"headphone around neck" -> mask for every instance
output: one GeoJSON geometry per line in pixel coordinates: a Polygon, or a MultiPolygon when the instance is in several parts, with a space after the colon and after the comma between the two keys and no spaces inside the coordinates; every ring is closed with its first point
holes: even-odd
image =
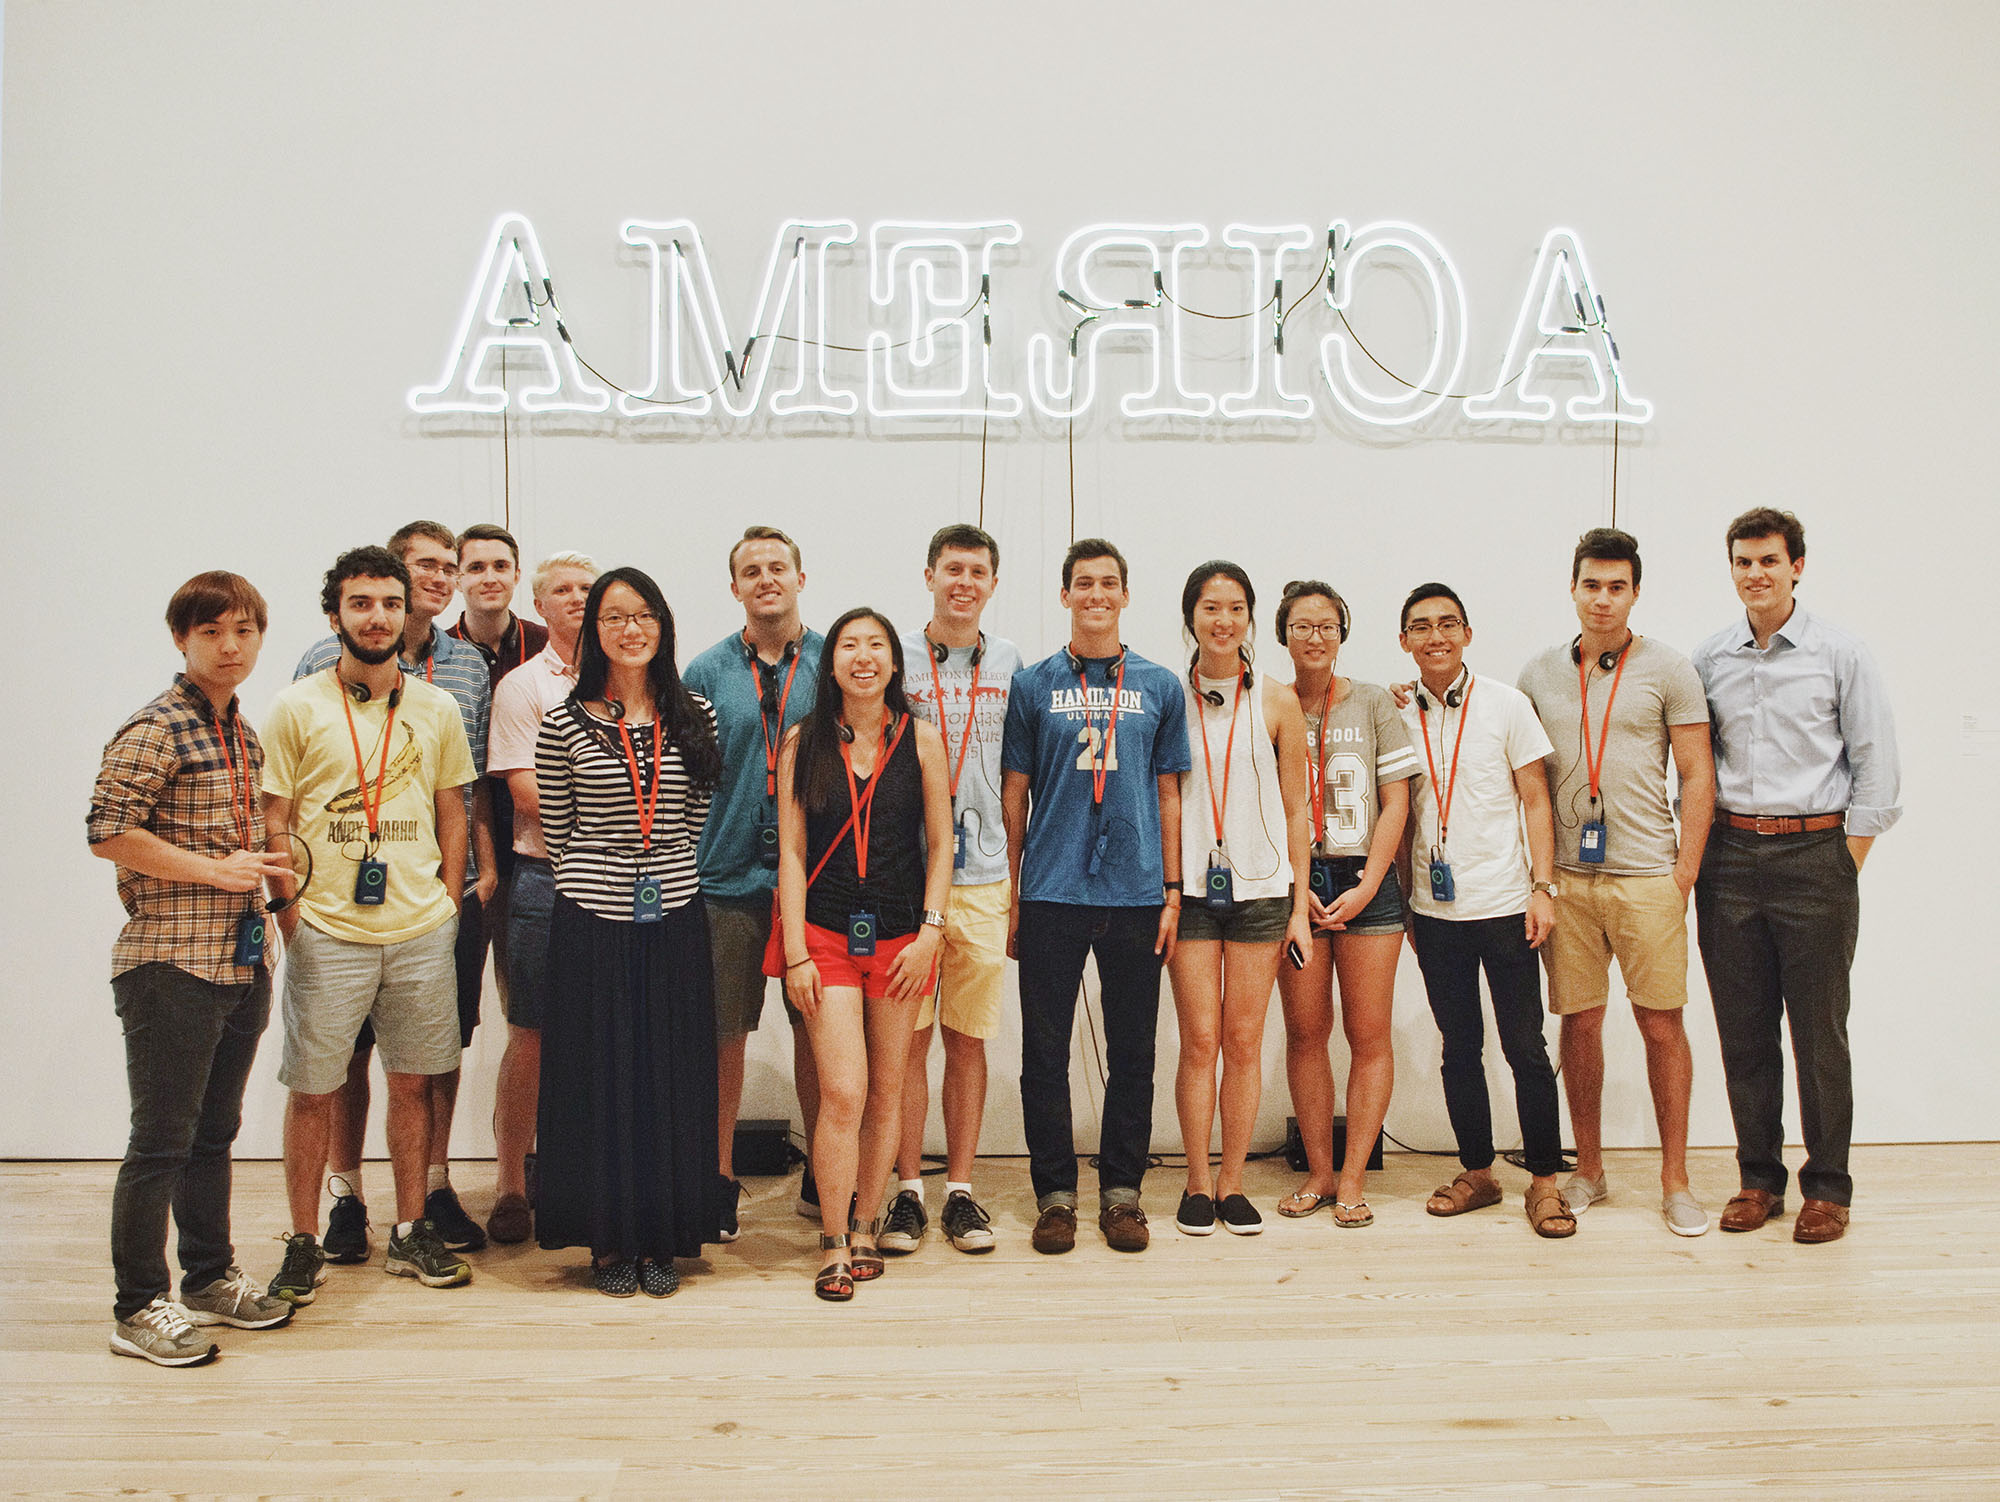
{"type": "MultiPolygon", "coordinates": [[[[343,679],[338,679],[348,693],[357,703],[368,703],[373,699],[372,691],[366,683],[358,682],[350,683],[343,679]]],[[[400,680],[396,687],[392,688],[387,699],[388,708],[394,709],[399,706],[402,695],[402,685],[400,680]]]]}
{"type": "MultiPolygon", "coordinates": [[[[926,627],[923,635],[936,662],[941,666],[947,662],[952,648],[931,638],[926,627]]],[[[972,650],[970,662],[975,667],[980,665],[986,645],[986,638],[983,630],[978,633],[978,639],[972,650]]]]}
{"type": "MultiPolygon", "coordinates": [[[[1195,687],[1205,701],[1213,707],[1222,707],[1226,701],[1222,691],[1201,689],[1198,680],[1199,653],[1190,661],[1189,676],[1191,685],[1195,687]]],[[[1246,648],[1239,647],[1238,652],[1243,665],[1242,676],[1242,686],[1246,689],[1253,689],[1255,681],[1253,665],[1246,648]]]]}
{"type": "MultiPolygon", "coordinates": [[[[1465,697],[1465,684],[1469,682],[1470,677],[1469,670],[1461,668],[1460,681],[1454,683],[1444,694],[1443,699],[1446,708],[1460,708],[1465,697]]],[[[1421,713],[1428,713],[1433,706],[1431,700],[1419,682],[1415,692],[1416,701],[1421,713]]]]}
{"type": "MultiPolygon", "coordinates": [[[[1625,645],[1616,651],[1609,651],[1599,654],[1597,663],[1601,671],[1608,673],[1617,669],[1620,660],[1636,642],[1636,635],[1628,634],[1628,639],[1625,645]]],[[[1580,666],[1582,661],[1581,638],[1580,634],[1572,641],[1569,653],[1572,663],[1580,666]]]]}
{"type": "MultiPolygon", "coordinates": [[[[1080,659],[1067,643],[1062,650],[1066,661],[1071,671],[1081,675],[1085,670],[1085,659],[1080,659]]],[[[1114,674],[1123,666],[1129,653],[1127,645],[1120,642],[1118,656],[1111,660],[1107,675],[1114,674]]]]}

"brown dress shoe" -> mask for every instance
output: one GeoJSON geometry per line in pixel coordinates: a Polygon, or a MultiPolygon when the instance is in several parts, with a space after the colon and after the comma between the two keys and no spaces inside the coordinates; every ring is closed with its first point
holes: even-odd
{"type": "Polygon", "coordinates": [[[1746,1188],[1741,1190],[1729,1200],[1720,1218],[1720,1224],[1723,1231],[1738,1232],[1755,1231],[1763,1226],[1770,1217],[1784,1213],[1783,1198],[1766,1190],[1746,1188]]]}
{"type": "Polygon", "coordinates": [[[1818,1244],[1837,1240],[1844,1234],[1849,1218],[1849,1207],[1831,1202],[1809,1198],[1802,1201],[1795,1223],[1792,1239],[1797,1243],[1818,1244]]]}
{"type": "Polygon", "coordinates": [[[1074,1208],[1064,1204],[1055,1204],[1040,1212],[1031,1234],[1031,1244],[1037,1253],[1056,1254],[1069,1252],[1075,1245],[1076,1217],[1074,1208]]]}
{"type": "Polygon", "coordinates": [[[510,1193],[501,1195],[496,1201],[487,1226],[489,1236],[493,1242],[500,1244],[516,1244],[527,1240],[532,1232],[532,1213],[525,1195],[510,1193]]]}
{"type": "Polygon", "coordinates": [[[1137,1205],[1129,1203],[1115,1203],[1104,1208],[1100,1214],[1100,1227],[1111,1249],[1126,1252],[1142,1252],[1149,1246],[1150,1235],[1144,1211],[1137,1205]]]}

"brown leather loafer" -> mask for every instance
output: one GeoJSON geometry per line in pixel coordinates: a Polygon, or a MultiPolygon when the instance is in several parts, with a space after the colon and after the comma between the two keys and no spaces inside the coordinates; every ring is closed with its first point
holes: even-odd
{"type": "Polygon", "coordinates": [[[1763,1226],[1770,1217],[1784,1213],[1783,1197],[1761,1189],[1744,1188],[1729,1200],[1720,1218],[1720,1224],[1723,1231],[1738,1232],[1755,1231],[1763,1226]]]}
{"type": "Polygon", "coordinates": [[[1146,1218],[1142,1209],[1137,1204],[1117,1203],[1106,1207],[1100,1212],[1100,1228],[1111,1248],[1123,1252],[1140,1252],[1147,1249],[1150,1237],[1146,1218]]]}
{"type": "Polygon", "coordinates": [[[1802,1201],[1795,1222],[1792,1240],[1798,1243],[1817,1244],[1838,1240],[1844,1234],[1849,1218],[1849,1207],[1831,1202],[1809,1198],[1802,1201]]]}
{"type": "Polygon", "coordinates": [[[1060,1254],[1069,1252],[1075,1245],[1076,1217],[1073,1207],[1063,1204],[1054,1204],[1040,1212],[1031,1234],[1031,1245],[1036,1252],[1046,1254],[1060,1254]]]}

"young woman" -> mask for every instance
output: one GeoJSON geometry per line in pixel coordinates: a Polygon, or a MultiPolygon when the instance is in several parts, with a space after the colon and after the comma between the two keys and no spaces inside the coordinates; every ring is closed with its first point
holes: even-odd
{"type": "Polygon", "coordinates": [[[1291,653],[1295,683],[1266,685],[1266,701],[1302,715],[1307,735],[1312,855],[1318,889],[1308,893],[1314,939],[1304,970],[1282,970],[1279,985],[1287,1032],[1287,1069],[1294,1109],[1309,1162],[1308,1178],[1277,1207],[1282,1215],[1299,1218],[1331,1203],[1336,1225],[1358,1229],[1374,1220],[1364,1198],[1365,1168],[1387,1111],[1393,1083],[1391,1028],[1394,980],[1403,936],[1403,900],[1393,865],[1409,809],[1409,780],[1420,766],[1387,690],[1335,675],[1336,660],[1349,628],[1348,608],[1333,588],[1317,580],[1288,583],[1276,615],[1277,640],[1291,653]],[[1337,970],[1349,1064],[1345,1163],[1332,1163],[1333,1082],[1328,1051],[1333,1017],[1332,983],[1337,970]]]}
{"type": "Polygon", "coordinates": [[[1251,651],[1255,595],[1246,573],[1233,563],[1215,561],[1199,566],[1186,580],[1182,600],[1184,626],[1195,644],[1187,688],[1188,737],[1201,751],[1181,780],[1182,872],[1186,887],[1170,971],[1181,1040],[1175,1096],[1189,1169],[1175,1223],[1180,1231],[1197,1237],[1212,1234],[1218,1215],[1227,1231],[1241,1235],[1260,1233],[1263,1220],[1242,1191],[1242,1175],[1261,1095],[1261,1049],[1273,981],[1287,942],[1304,954],[1312,945],[1307,903],[1308,845],[1305,726],[1296,704],[1256,692],[1251,651]],[[1216,1064],[1221,1055],[1221,1168],[1212,1177],[1208,1149],[1217,1111],[1216,1064]]]}
{"type": "Polygon", "coordinates": [[[589,1246],[595,1287],[609,1296],[670,1295],[680,1284],[673,1262],[721,1239],[720,1182],[716,1171],[717,1079],[708,931],[693,856],[721,767],[710,706],[683,686],[676,671],[674,621],[655,582],[637,569],[620,567],[599,577],[588,594],[579,642],[576,690],[543,720],[536,745],[536,782],[555,883],[540,1075],[538,1235],[543,1247],[589,1246]]]}
{"type": "Polygon", "coordinates": [[[835,1253],[814,1278],[815,1293],[833,1302],[851,1299],[855,1283],[881,1276],[879,1212],[897,1148],[904,1075],[917,1009],[931,986],[949,896],[955,843],[943,741],[933,724],[912,718],[905,694],[903,649],[892,625],[879,613],[863,607],[843,614],[826,633],[813,711],[787,734],[779,766],[779,956],[787,997],[804,1017],[819,1075],[820,1103],[811,1152],[822,1218],[821,1251],[835,1253]],[[868,1224],[858,1224],[855,1204],[867,1207],[868,1224]]]}

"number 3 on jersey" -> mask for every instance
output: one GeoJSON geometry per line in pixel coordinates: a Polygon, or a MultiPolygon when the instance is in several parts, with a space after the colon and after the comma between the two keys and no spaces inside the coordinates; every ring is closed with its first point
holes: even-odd
{"type": "MultiPolygon", "coordinates": [[[[1098,770],[1104,736],[1103,726],[1087,725],[1078,734],[1077,739],[1082,748],[1075,765],[1078,770],[1094,773],[1098,770]]],[[[1118,771],[1116,744],[1115,737],[1111,744],[1109,758],[1103,764],[1103,770],[1107,772],[1118,771]]]]}
{"type": "Polygon", "coordinates": [[[1367,764],[1359,754],[1347,750],[1329,755],[1326,764],[1327,799],[1326,816],[1329,830],[1337,843],[1345,845],[1358,842],[1365,833],[1362,826],[1365,807],[1363,778],[1367,775],[1367,764]]]}

